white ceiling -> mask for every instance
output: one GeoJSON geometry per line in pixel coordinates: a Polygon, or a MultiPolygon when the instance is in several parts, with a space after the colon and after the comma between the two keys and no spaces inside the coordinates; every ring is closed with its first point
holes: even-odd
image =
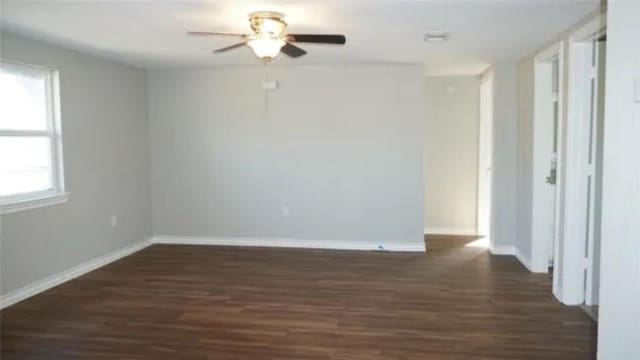
{"type": "Polygon", "coordinates": [[[3,26],[8,30],[150,69],[172,67],[258,64],[257,60],[246,47],[220,55],[212,55],[210,50],[232,44],[235,39],[223,38],[196,38],[184,36],[185,30],[248,32],[247,13],[259,10],[271,10],[285,13],[291,33],[343,33],[348,37],[345,47],[302,44],[309,53],[306,57],[293,60],[281,55],[276,60],[276,64],[337,64],[385,62],[425,64],[427,74],[473,74],[482,71],[488,63],[518,59],[538,48],[598,6],[600,0],[429,0],[415,1],[389,0],[262,1],[246,0],[224,1],[136,0],[52,0],[46,1],[4,0],[3,26]],[[423,34],[429,31],[450,31],[450,41],[443,43],[423,43],[423,34]]]}

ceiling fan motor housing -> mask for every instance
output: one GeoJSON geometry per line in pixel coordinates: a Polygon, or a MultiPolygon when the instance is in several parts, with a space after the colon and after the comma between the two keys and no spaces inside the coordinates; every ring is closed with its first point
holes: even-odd
{"type": "Polygon", "coordinates": [[[258,37],[262,36],[266,36],[274,38],[281,38],[284,34],[288,25],[284,20],[284,15],[276,12],[258,12],[250,14],[250,23],[251,29],[255,32],[258,37]]]}

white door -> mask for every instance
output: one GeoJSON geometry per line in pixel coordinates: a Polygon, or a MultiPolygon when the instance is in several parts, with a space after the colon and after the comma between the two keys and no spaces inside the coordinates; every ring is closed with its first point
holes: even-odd
{"type": "Polygon", "coordinates": [[[551,135],[552,139],[550,148],[550,153],[548,161],[549,165],[549,173],[545,180],[548,187],[548,198],[550,203],[548,207],[550,211],[548,215],[547,244],[547,250],[549,266],[553,267],[557,237],[556,225],[557,213],[557,190],[558,162],[560,110],[560,78],[559,59],[556,59],[551,62],[552,70],[552,80],[551,91],[552,89],[551,107],[552,113],[550,118],[552,131],[551,135]]]}
{"type": "Polygon", "coordinates": [[[560,62],[557,53],[555,57],[540,59],[535,66],[535,76],[534,99],[535,103],[533,133],[534,148],[533,161],[531,234],[533,244],[531,256],[531,266],[534,272],[547,272],[553,265],[557,234],[556,228],[557,208],[557,194],[559,147],[559,124],[561,103],[560,94],[560,62]]]}

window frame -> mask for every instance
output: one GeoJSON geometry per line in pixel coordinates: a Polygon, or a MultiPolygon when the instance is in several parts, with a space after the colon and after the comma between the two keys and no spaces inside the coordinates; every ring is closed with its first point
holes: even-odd
{"type": "Polygon", "coordinates": [[[47,137],[50,141],[51,187],[50,189],[4,196],[0,196],[0,215],[20,211],[67,202],[69,194],[65,192],[63,157],[63,147],[60,103],[59,72],[53,69],[27,64],[2,60],[0,64],[3,70],[13,73],[20,73],[30,76],[43,78],[45,82],[45,90],[47,117],[45,130],[18,130],[0,129],[0,136],[9,137],[47,137]]]}

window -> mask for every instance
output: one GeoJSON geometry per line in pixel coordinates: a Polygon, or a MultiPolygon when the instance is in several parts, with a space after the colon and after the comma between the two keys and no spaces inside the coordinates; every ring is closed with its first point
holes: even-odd
{"type": "Polygon", "coordinates": [[[62,138],[59,113],[57,71],[26,65],[2,62],[0,68],[0,213],[12,212],[66,201],[62,168],[62,138]]]}

